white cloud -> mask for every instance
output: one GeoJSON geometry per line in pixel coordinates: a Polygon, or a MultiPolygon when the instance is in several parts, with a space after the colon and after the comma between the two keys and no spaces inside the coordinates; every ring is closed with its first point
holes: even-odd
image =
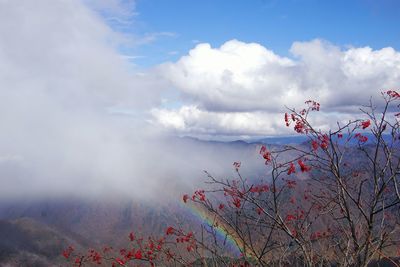
{"type": "Polygon", "coordinates": [[[346,109],[350,106],[358,106],[366,103],[371,96],[376,97],[381,91],[393,88],[398,87],[400,83],[400,53],[389,47],[378,50],[373,50],[369,47],[355,48],[350,48],[346,50],[341,50],[340,48],[319,40],[315,40],[310,42],[295,42],[292,46],[291,51],[295,56],[299,58],[298,67],[299,86],[314,93],[314,99],[318,99],[324,106],[334,110],[346,109]]]}
{"type": "Polygon", "coordinates": [[[177,87],[184,93],[196,100],[198,104],[210,110],[248,110],[261,109],[271,104],[271,95],[259,98],[263,86],[269,86],[278,92],[285,89],[279,79],[284,78],[281,74],[286,69],[294,66],[293,62],[287,58],[282,58],[258,44],[247,44],[234,40],[226,43],[219,49],[212,49],[209,44],[200,44],[190,51],[188,56],[184,56],[176,63],[166,64],[160,68],[164,75],[177,87]],[[269,76],[262,72],[262,68],[268,68],[269,76]]]}
{"type": "Polygon", "coordinates": [[[153,109],[152,113],[158,123],[159,123],[165,127],[176,130],[180,133],[190,134],[217,135],[231,135],[235,136],[244,135],[261,135],[266,132],[277,133],[282,132],[283,127],[275,122],[282,119],[281,114],[265,114],[257,112],[236,112],[232,113],[224,112],[215,112],[202,110],[195,106],[182,106],[179,110],[153,109]]]}
{"type": "MultiPolygon", "coordinates": [[[[268,135],[280,135],[282,134],[289,135],[293,134],[292,126],[289,128],[285,126],[283,113],[276,113],[259,111],[245,112],[221,112],[202,110],[195,106],[187,105],[176,110],[164,109],[152,109],[151,112],[154,118],[153,122],[177,133],[182,134],[200,137],[205,137],[224,138],[229,137],[233,139],[243,136],[262,137],[268,135]]],[[[355,117],[350,114],[329,114],[324,113],[311,117],[310,120],[316,128],[327,130],[336,126],[336,122],[346,123],[350,119],[355,117]]]]}
{"type": "Polygon", "coordinates": [[[158,110],[153,112],[155,120],[168,127],[176,126],[175,128],[182,132],[198,132],[209,131],[222,134],[248,133],[266,135],[284,133],[274,117],[285,112],[285,107],[302,107],[305,100],[314,99],[320,102],[324,111],[331,112],[358,112],[357,107],[368,102],[370,96],[376,96],[386,88],[394,88],[400,86],[400,53],[392,48],[374,50],[368,47],[342,49],[319,39],[308,42],[294,42],[290,50],[294,59],[282,57],[256,43],[245,43],[235,40],[228,41],[219,48],[213,48],[208,44],[199,44],[176,62],[163,64],[159,70],[173,86],[182,92],[186,107],[176,110],[158,110]]]}

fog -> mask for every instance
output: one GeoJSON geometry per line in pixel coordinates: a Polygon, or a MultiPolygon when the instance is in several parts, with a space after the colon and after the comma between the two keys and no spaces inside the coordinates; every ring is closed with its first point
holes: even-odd
{"type": "Polygon", "coordinates": [[[152,124],[147,110],[160,104],[165,87],[152,70],[142,73],[126,60],[118,51],[119,45],[134,42],[108,26],[95,8],[107,8],[108,13],[119,12],[118,1],[106,1],[92,9],[80,1],[27,0],[23,1],[0,1],[0,196],[4,199],[15,199],[53,197],[99,197],[126,196],[150,199],[164,195],[179,193],[187,186],[202,181],[204,169],[221,173],[226,168],[228,173],[232,173],[232,161],[237,159],[231,149],[216,151],[212,148],[205,148],[202,144],[173,137],[152,124]]]}

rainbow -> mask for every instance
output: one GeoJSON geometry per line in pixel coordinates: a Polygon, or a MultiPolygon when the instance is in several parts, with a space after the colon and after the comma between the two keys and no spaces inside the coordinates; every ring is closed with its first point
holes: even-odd
{"type": "MultiPolygon", "coordinates": [[[[206,208],[198,204],[190,202],[185,203],[187,204],[179,203],[184,209],[189,210],[193,217],[199,221],[203,225],[209,226],[213,226],[213,228],[216,232],[216,236],[218,240],[223,243],[226,247],[230,249],[232,254],[237,257],[242,257],[245,246],[244,243],[240,237],[236,234],[232,228],[224,222],[215,214],[208,212],[206,208]]],[[[252,256],[251,254],[246,256],[252,256]]]]}

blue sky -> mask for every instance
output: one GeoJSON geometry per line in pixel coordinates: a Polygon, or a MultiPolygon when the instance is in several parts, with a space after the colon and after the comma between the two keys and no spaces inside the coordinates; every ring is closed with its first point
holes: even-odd
{"type": "Polygon", "coordinates": [[[390,46],[398,50],[400,46],[400,36],[398,28],[400,21],[400,1],[392,0],[373,1],[373,0],[338,1],[294,0],[283,1],[267,0],[222,0],[214,1],[210,0],[196,1],[172,0],[165,1],[155,0],[137,0],[135,7],[134,27],[124,30],[128,33],[143,35],[154,33],[172,33],[167,35],[160,34],[156,41],[147,44],[136,48],[128,53],[139,56],[135,61],[136,65],[149,66],[165,61],[174,60],[187,53],[198,42],[209,42],[213,47],[218,46],[231,39],[237,39],[241,41],[259,43],[278,54],[284,56],[290,56],[288,50],[294,41],[307,41],[317,38],[323,39],[341,47],[352,46],[358,47],[369,46],[375,49],[390,46]]]}

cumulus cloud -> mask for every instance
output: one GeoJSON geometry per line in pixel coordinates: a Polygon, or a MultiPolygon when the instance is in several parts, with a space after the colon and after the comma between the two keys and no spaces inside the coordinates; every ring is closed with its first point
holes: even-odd
{"type": "Polygon", "coordinates": [[[286,69],[289,69],[295,65],[290,59],[277,56],[271,51],[258,44],[247,44],[234,40],[226,43],[218,49],[214,49],[208,44],[200,44],[190,51],[188,55],[181,58],[178,62],[166,64],[160,69],[169,80],[178,88],[188,96],[192,98],[200,105],[209,110],[227,110],[231,111],[250,110],[266,108],[272,103],[271,95],[260,98],[263,86],[269,86],[278,92],[284,90],[282,78],[286,80],[282,75],[286,69]],[[265,75],[264,68],[267,68],[269,75],[265,75]]]}
{"type": "MultiPolygon", "coordinates": [[[[277,114],[285,113],[285,107],[302,107],[305,100],[314,99],[320,102],[325,112],[331,113],[330,120],[337,118],[350,118],[348,113],[357,113],[359,105],[367,103],[371,96],[375,97],[386,88],[394,88],[400,84],[400,53],[389,47],[377,50],[368,47],[343,49],[327,42],[318,39],[307,42],[294,42],[290,50],[292,58],[282,57],[267,48],[255,43],[246,43],[235,40],[228,41],[219,48],[213,48],[207,43],[199,44],[176,62],[163,64],[159,70],[183,96],[184,107],[175,110],[161,109],[153,111],[154,119],[162,125],[184,132],[215,132],[215,134],[239,134],[245,133],[261,135],[272,135],[286,133],[279,124],[277,114]]],[[[326,123],[321,123],[321,128],[326,127],[326,123]]],[[[319,118],[323,118],[328,114],[322,114],[319,118]]]]}
{"type": "Polygon", "coordinates": [[[282,123],[276,123],[283,118],[280,114],[268,114],[257,112],[233,112],[229,113],[225,112],[215,112],[203,110],[195,106],[184,106],[177,110],[153,109],[152,112],[153,116],[165,127],[172,129],[176,129],[178,133],[213,135],[230,135],[234,136],[247,135],[263,135],[266,131],[277,134],[285,131],[282,126],[282,123]]]}
{"type": "Polygon", "coordinates": [[[369,47],[341,49],[326,42],[318,40],[314,40],[310,42],[295,42],[292,46],[290,51],[294,56],[298,58],[298,67],[299,87],[309,91],[314,99],[319,99],[324,106],[333,110],[339,110],[364,104],[371,96],[376,97],[381,91],[398,87],[400,83],[400,52],[396,51],[390,47],[374,50],[369,47]]]}

